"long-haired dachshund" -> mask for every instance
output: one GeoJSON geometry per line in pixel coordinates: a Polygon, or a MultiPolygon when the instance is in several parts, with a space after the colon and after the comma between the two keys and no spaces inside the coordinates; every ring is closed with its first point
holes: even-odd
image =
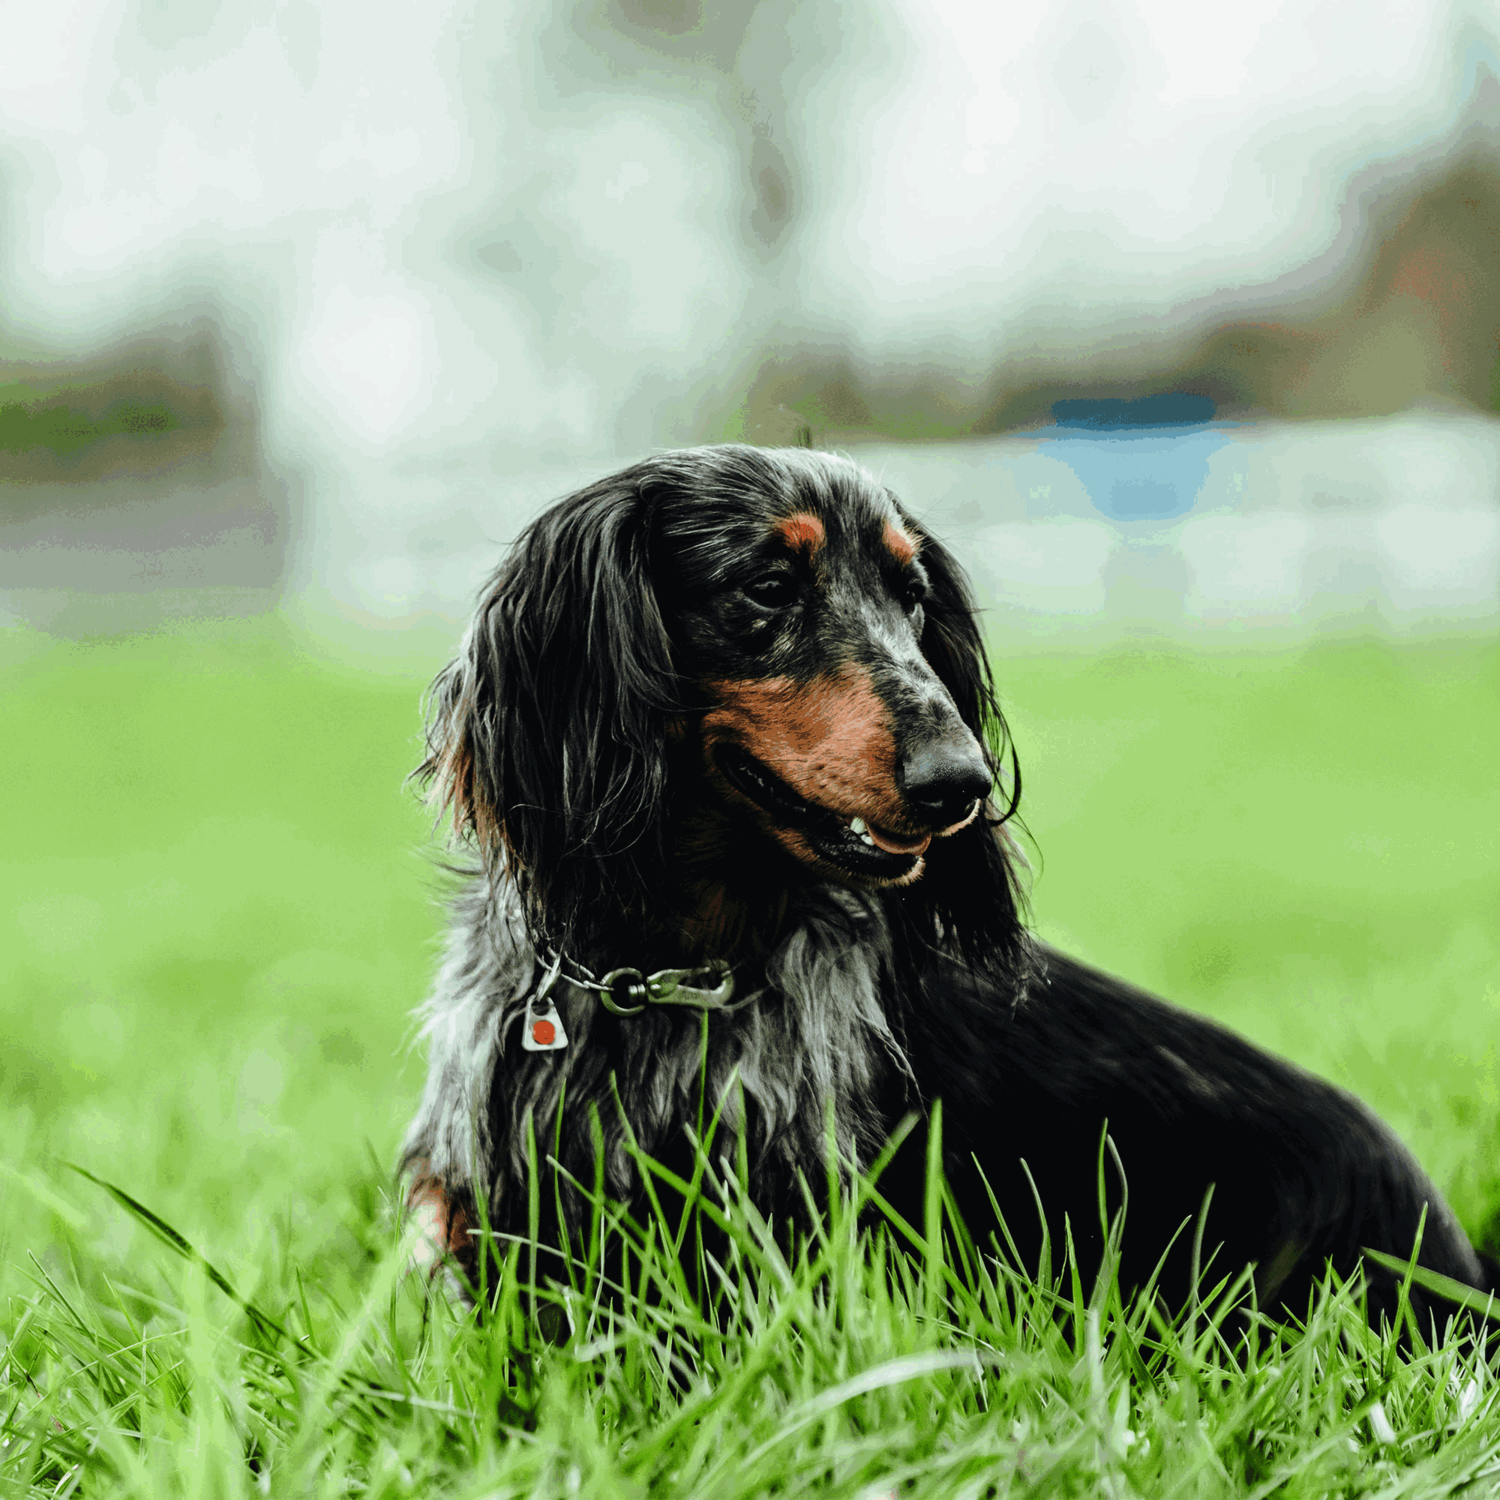
{"type": "MultiPolygon", "coordinates": [[[[842,1167],[868,1167],[904,1118],[944,1105],[944,1168],[970,1231],[988,1242],[996,1199],[1023,1259],[1037,1253],[1044,1227],[1061,1246],[1065,1219],[1084,1270],[1101,1254],[1099,1163],[1105,1121],[1129,1183],[1121,1283],[1142,1285],[1168,1246],[1166,1294],[1186,1294],[1193,1221],[1213,1184],[1201,1245],[1217,1276],[1253,1264],[1260,1307],[1301,1311],[1327,1265],[1350,1275],[1366,1247],[1408,1258],[1425,1211],[1421,1263],[1481,1289],[1490,1277],[1434,1186],[1394,1134],[1355,1099],[1210,1023],[1046,948],[1025,931],[1008,829],[1021,787],[962,568],[885,487],[851,461],[823,453],[725,446],[662,454],[561,500],[526,529],[487,588],[459,655],[433,684],[422,775],[480,856],[426,1015],[431,1074],[402,1156],[412,1204],[441,1248],[472,1273],[481,1217],[496,1234],[526,1235],[532,1162],[590,1185],[600,1160],[607,1194],[637,1204],[643,1191],[630,1145],[682,1169],[704,1109],[722,1111],[712,1150],[747,1165],[753,1201],[769,1216],[795,1216],[836,1148],[842,1167]]],[[[880,1185],[899,1208],[920,1204],[923,1149],[896,1154],[880,1185]]],[[[1371,1268],[1371,1308],[1392,1308],[1391,1281],[1371,1268]]]]}

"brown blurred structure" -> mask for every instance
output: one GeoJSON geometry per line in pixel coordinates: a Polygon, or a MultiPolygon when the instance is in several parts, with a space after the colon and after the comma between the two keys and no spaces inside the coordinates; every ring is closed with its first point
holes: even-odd
{"type": "Polygon", "coordinates": [[[1453,401],[1487,412],[1500,410],[1500,132],[1488,132],[1453,161],[1395,183],[1377,173],[1351,184],[1345,210],[1347,252],[1267,284],[1216,297],[1211,308],[1179,310],[1166,331],[1142,325],[1079,351],[1002,356],[987,379],[964,380],[938,362],[862,371],[845,353],[804,346],[786,349],[764,363],[732,427],[752,440],[790,441],[799,425],[826,440],[863,434],[900,438],[954,437],[1012,430],[1046,421],[1056,400],[1080,397],[1129,399],[1167,390],[1207,395],[1226,417],[1324,418],[1389,414],[1423,400],[1453,401]]]}
{"type": "Polygon", "coordinates": [[[284,485],[268,472],[261,452],[252,393],[235,378],[224,344],[212,325],[200,320],[184,330],[136,340],[84,361],[0,363],[0,587],[7,613],[65,634],[148,628],[165,616],[184,613],[255,613],[275,605],[284,573],[290,528],[284,485]]]}

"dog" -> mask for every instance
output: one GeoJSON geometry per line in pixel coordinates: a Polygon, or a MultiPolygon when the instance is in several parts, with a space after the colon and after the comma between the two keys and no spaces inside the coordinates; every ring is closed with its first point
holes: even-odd
{"type": "MultiPolygon", "coordinates": [[[[584,1210],[576,1182],[640,1208],[637,1149],[691,1177],[694,1131],[717,1110],[713,1151],[738,1162],[753,1203],[776,1223],[807,1212],[807,1183],[872,1166],[905,1120],[942,1110],[941,1158],[957,1211],[984,1244],[1003,1215],[1009,1252],[1028,1264],[1067,1237],[1085,1274],[1105,1256],[1108,1217],[1128,1198],[1120,1283],[1184,1300],[1203,1263],[1219,1278],[1249,1266],[1260,1308],[1297,1315],[1328,1268],[1351,1277],[1369,1248],[1420,1264],[1478,1290],[1493,1280],[1435,1187],[1395,1135],[1356,1099],[1216,1025],[1047,948],[1025,929],[1021,855],[1010,830],[1022,783],[963,571],[949,551],[865,469],[831,453],[726,445],[661,454],[565,498],[527,527],[488,585],[459,653],[430,690],[422,778],[476,858],[424,1023],[431,1069],[400,1163],[435,1250],[472,1279],[487,1235],[558,1238],[584,1210]],[[541,1191],[543,1228],[528,1189],[534,1171],[562,1175],[541,1191]],[[1101,1171],[1105,1129],[1124,1174],[1101,1171]]],[[[895,1209],[920,1224],[926,1152],[919,1127],[884,1165],[878,1187],[895,1209]]],[[[1395,1280],[1366,1263],[1370,1317],[1395,1315],[1395,1280]]]]}

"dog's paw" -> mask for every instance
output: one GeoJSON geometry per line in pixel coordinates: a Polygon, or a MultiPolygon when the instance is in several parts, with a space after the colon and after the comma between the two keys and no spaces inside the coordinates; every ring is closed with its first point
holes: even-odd
{"type": "Polygon", "coordinates": [[[467,1214],[435,1178],[423,1176],[413,1181],[406,1195],[407,1225],[409,1240],[407,1274],[419,1274],[431,1281],[441,1270],[463,1266],[473,1250],[467,1214]]]}

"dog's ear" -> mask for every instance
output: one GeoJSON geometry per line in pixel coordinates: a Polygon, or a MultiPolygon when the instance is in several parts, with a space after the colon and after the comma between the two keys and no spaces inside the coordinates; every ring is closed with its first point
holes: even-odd
{"type": "Polygon", "coordinates": [[[965,724],[978,739],[1003,800],[1002,821],[1014,815],[1019,803],[1021,786],[1018,760],[996,696],[992,673],[977,624],[977,610],[966,575],[952,555],[937,541],[929,537],[923,539],[920,557],[929,582],[929,593],[924,607],[925,623],[920,645],[924,656],[951,696],[965,724]]]}
{"type": "Polygon", "coordinates": [[[452,807],[456,827],[473,835],[490,870],[503,863],[516,886],[532,936],[560,945],[571,941],[581,914],[601,907],[626,914],[646,909],[661,877],[666,725],[677,704],[670,644],[650,579],[651,501],[626,474],[587,489],[553,507],[527,529],[487,588],[458,658],[436,679],[428,698],[427,758],[418,770],[439,805],[452,807]]]}
{"type": "Polygon", "coordinates": [[[977,620],[976,606],[966,575],[952,554],[913,523],[907,523],[923,537],[920,556],[929,584],[921,646],[924,657],[947,689],[963,720],[982,747],[996,789],[972,826],[932,847],[925,876],[908,890],[907,902],[927,909],[942,935],[975,968],[994,972],[1020,993],[1025,982],[1027,944],[1022,924],[1023,895],[1018,877],[1019,852],[1005,825],[1016,816],[1021,794],[1020,766],[998,700],[977,620]]]}

